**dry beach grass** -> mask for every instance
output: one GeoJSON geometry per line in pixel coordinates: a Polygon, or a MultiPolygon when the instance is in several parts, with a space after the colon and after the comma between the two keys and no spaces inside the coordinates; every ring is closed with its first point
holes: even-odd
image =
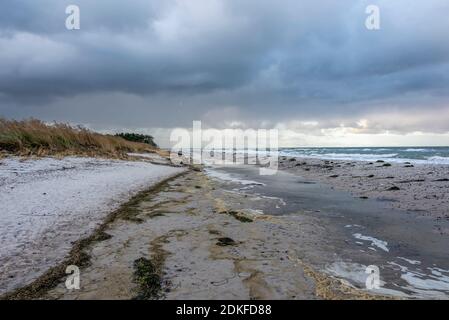
{"type": "Polygon", "coordinates": [[[81,127],[75,127],[62,123],[56,123],[48,124],[36,119],[31,119],[19,121],[2,119],[0,117],[0,150],[4,153],[11,153],[22,156],[33,155],[41,156],[52,155],[71,155],[104,156],[119,158],[125,156],[127,152],[154,152],[155,148],[143,143],[132,142],[116,136],[100,134],[81,127]]]}

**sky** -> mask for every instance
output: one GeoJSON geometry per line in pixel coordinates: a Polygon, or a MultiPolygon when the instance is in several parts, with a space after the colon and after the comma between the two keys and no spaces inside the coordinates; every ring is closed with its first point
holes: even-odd
{"type": "Polygon", "coordinates": [[[80,124],[101,132],[133,131],[153,134],[160,145],[169,146],[168,138],[173,128],[191,128],[193,119],[201,121],[204,128],[279,129],[280,146],[350,146],[449,145],[449,2],[445,0],[344,0],[270,0],[69,0],[2,0],[0,12],[0,117],[19,119],[34,117],[44,120],[80,124]],[[66,7],[73,4],[80,8],[80,30],[66,29],[66,7]],[[369,30],[365,25],[369,4],[379,7],[380,30],[369,30]]]}

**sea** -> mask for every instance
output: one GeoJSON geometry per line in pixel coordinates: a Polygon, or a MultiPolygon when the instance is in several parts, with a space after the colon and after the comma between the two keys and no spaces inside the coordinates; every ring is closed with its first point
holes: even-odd
{"type": "Polygon", "coordinates": [[[333,147],[307,147],[285,148],[280,148],[278,153],[282,156],[288,156],[334,160],[363,161],[371,161],[382,160],[392,162],[404,162],[430,164],[449,164],[449,147],[423,147],[418,147],[333,147]]]}

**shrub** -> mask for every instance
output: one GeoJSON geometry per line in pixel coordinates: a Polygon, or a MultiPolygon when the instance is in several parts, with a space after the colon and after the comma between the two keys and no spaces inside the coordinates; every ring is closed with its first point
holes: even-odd
{"type": "Polygon", "coordinates": [[[139,134],[133,133],[119,133],[115,135],[118,136],[126,140],[134,142],[138,142],[148,144],[153,147],[157,147],[152,136],[148,135],[139,134]]]}

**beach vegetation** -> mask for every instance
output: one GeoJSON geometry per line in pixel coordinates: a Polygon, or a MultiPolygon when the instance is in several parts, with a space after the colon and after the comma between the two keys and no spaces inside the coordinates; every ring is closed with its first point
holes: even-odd
{"type": "Polygon", "coordinates": [[[140,134],[134,133],[119,133],[114,136],[116,136],[120,137],[128,141],[135,142],[137,142],[147,144],[153,147],[157,147],[156,142],[155,144],[153,136],[149,135],[140,134]]]}
{"type": "Polygon", "coordinates": [[[14,120],[8,120],[0,118],[0,152],[4,154],[13,154],[21,156],[34,155],[38,156],[57,155],[75,155],[98,156],[125,157],[128,152],[155,152],[155,147],[148,143],[129,141],[120,136],[98,133],[83,127],[70,125],[65,123],[48,123],[35,119],[30,119],[18,121],[14,120]]]}

